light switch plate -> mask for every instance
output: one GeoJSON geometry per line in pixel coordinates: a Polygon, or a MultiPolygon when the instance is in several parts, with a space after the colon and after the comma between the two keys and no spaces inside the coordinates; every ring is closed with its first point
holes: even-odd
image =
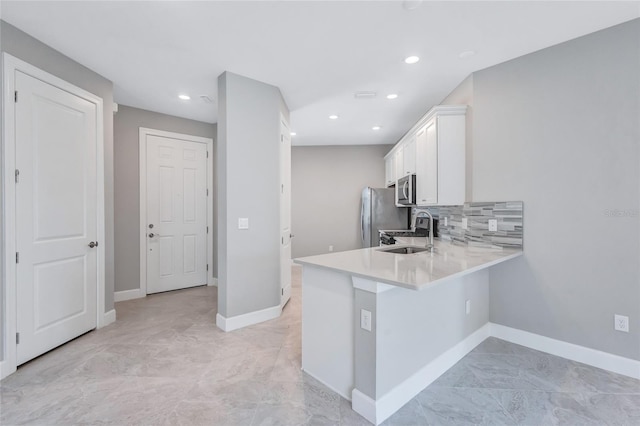
{"type": "Polygon", "coordinates": [[[465,218],[462,218],[462,227],[464,230],[468,229],[468,220],[465,216],[465,218]]]}
{"type": "Polygon", "coordinates": [[[490,219],[488,222],[488,230],[492,232],[497,232],[498,229],[497,224],[497,220],[495,219],[490,219]]]}
{"type": "Polygon", "coordinates": [[[361,309],[361,328],[367,331],[371,331],[371,315],[372,315],[370,311],[363,309],[361,309]]]}
{"type": "Polygon", "coordinates": [[[238,221],[238,229],[249,229],[249,219],[247,218],[239,218],[238,221]]]}

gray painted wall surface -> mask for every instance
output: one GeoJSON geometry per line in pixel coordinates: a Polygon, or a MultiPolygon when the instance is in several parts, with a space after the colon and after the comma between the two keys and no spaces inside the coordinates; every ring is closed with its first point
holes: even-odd
{"type": "Polygon", "coordinates": [[[295,237],[292,241],[292,258],[328,253],[328,246],[333,244],[335,252],[361,248],[360,239],[360,200],[362,191],[366,186],[377,187],[384,187],[384,155],[391,149],[392,145],[367,145],[363,146],[296,146],[292,148],[292,230],[295,237]]]}
{"type": "Polygon", "coordinates": [[[106,273],[105,286],[105,311],[113,310],[114,274],[114,246],[113,242],[114,226],[114,219],[113,156],[113,86],[112,82],[60,53],[4,21],[0,21],[0,49],[47,72],[96,95],[103,99],[104,117],[104,162],[105,184],[105,240],[104,244],[106,255],[105,269],[106,273]]]}
{"type": "Polygon", "coordinates": [[[491,273],[490,321],[640,361],[640,224],[638,219],[640,187],[640,20],[635,20],[480,71],[474,75],[473,124],[473,201],[518,199],[524,201],[524,257],[496,266],[491,273]],[[614,313],[630,316],[630,334],[613,330],[614,313]],[[616,210],[623,212],[623,217],[607,213],[616,210]]]}
{"type": "MultiPolygon", "coordinates": [[[[140,288],[140,235],[139,216],[140,212],[139,191],[139,128],[142,127],[215,139],[213,156],[215,151],[216,125],[167,115],[126,106],[120,105],[114,117],[115,221],[115,292],[140,288]]],[[[214,278],[217,273],[216,241],[215,228],[216,221],[214,204],[213,220],[214,244],[213,268],[214,278]]],[[[208,186],[214,189],[213,195],[215,201],[215,181],[208,186]]]]}
{"type": "Polygon", "coordinates": [[[454,278],[420,291],[395,288],[375,295],[359,289],[355,289],[355,354],[356,388],[373,399],[379,399],[444,353],[485,325],[489,320],[489,271],[485,269],[460,277],[454,278]],[[372,332],[364,330],[359,327],[359,313],[362,308],[372,312],[372,332]],[[465,300],[471,300],[471,312],[467,315],[465,311],[465,300]]]}
{"type": "Polygon", "coordinates": [[[217,169],[218,177],[218,278],[219,293],[218,313],[227,318],[277,306],[280,302],[280,114],[289,115],[278,88],[270,85],[225,71],[218,79],[219,105],[217,169]],[[249,230],[238,230],[238,218],[249,218],[249,230]]]}

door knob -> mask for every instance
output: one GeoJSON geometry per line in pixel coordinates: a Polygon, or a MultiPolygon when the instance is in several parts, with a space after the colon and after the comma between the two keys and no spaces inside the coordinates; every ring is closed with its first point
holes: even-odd
{"type": "Polygon", "coordinates": [[[151,238],[152,238],[156,235],[154,233],[150,233],[147,235],[151,238]]]}
{"type": "Polygon", "coordinates": [[[93,248],[98,246],[98,242],[97,241],[95,242],[92,241],[88,244],[90,248],[93,248]]]}

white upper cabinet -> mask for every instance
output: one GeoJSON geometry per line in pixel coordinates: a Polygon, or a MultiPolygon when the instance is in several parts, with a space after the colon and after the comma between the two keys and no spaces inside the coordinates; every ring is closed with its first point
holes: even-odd
{"type": "Polygon", "coordinates": [[[416,184],[416,204],[421,205],[430,205],[437,204],[438,200],[438,175],[436,118],[434,118],[420,131],[418,132],[416,146],[416,152],[419,159],[417,163],[416,184]]]}
{"type": "Polygon", "coordinates": [[[385,162],[387,177],[387,185],[389,185],[389,177],[394,175],[396,179],[411,174],[416,174],[416,202],[417,206],[454,205],[462,205],[465,201],[465,172],[466,166],[465,149],[465,120],[466,106],[437,106],[433,108],[416,124],[385,158],[385,162]],[[392,163],[395,168],[395,175],[388,169],[392,163]]]}
{"type": "Polygon", "coordinates": [[[385,159],[385,186],[388,187],[395,185],[396,181],[395,162],[395,155],[388,155],[385,159]]]}
{"type": "Polygon", "coordinates": [[[401,177],[405,176],[404,169],[404,153],[403,146],[399,146],[396,150],[394,155],[395,161],[395,178],[396,180],[401,178],[401,177]]]}
{"type": "Polygon", "coordinates": [[[403,165],[404,167],[402,175],[403,176],[411,175],[416,173],[416,136],[411,136],[405,143],[403,147],[403,165]]]}

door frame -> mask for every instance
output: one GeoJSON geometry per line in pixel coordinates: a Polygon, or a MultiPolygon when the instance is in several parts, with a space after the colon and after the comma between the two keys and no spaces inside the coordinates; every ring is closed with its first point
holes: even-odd
{"type": "MultiPolygon", "coordinates": [[[[2,289],[4,293],[2,310],[4,315],[3,346],[4,352],[0,367],[0,380],[17,370],[17,346],[15,337],[17,330],[17,284],[15,255],[16,251],[16,219],[15,210],[16,206],[15,157],[16,151],[15,128],[15,103],[14,99],[15,83],[15,73],[19,71],[30,76],[81,98],[96,105],[96,118],[97,156],[96,160],[97,184],[97,241],[105,241],[104,159],[103,99],[3,51],[2,56],[3,77],[2,86],[2,103],[3,107],[2,120],[3,127],[2,140],[2,165],[3,169],[2,184],[3,193],[2,212],[4,217],[2,246],[4,257],[4,273],[2,277],[2,289]]],[[[105,244],[100,244],[97,248],[97,329],[112,322],[105,311],[105,244]]]]}
{"type": "Polygon", "coordinates": [[[207,273],[207,286],[217,286],[217,281],[213,275],[213,200],[214,196],[213,189],[213,139],[209,138],[141,127],[139,127],[139,197],[140,214],[139,218],[140,232],[140,287],[137,291],[133,290],[127,299],[146,297],[147,293],[147,252],[146,248],[147,240],[147,190],[147,136],[155,136],[206,144],[208,156],[207,161],[207,189],[209,193],[207,197],[207,225],[209,229],[207,236],[207,264],[211,265],[207,273]]]}

